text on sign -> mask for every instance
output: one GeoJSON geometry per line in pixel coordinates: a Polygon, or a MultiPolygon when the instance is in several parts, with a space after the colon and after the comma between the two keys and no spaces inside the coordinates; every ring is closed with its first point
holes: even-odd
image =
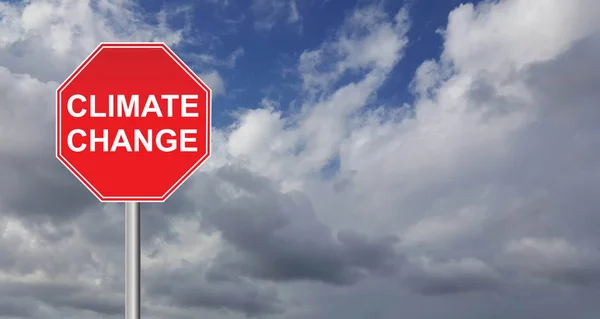
{"type": "MultiPolygon", "coordinates": [[[[70,150],[76,152],[91,151],[113,152],[123,149],[128,152],[152,151],[171,152],[175,151],[188,152],[197,152],[195,144],[198,133],[196,128],[174,130],[167,128],[158,130],[146,129],[135,129],[131,130],[119,129],[112,131],[108,129],[90,129],[86,131],[82,129],[76,128],[68,132],[67,143],[70,150]]],[[[128,96],[120,94],[109,94],[106,101],[106,111],[102,112],[98,110],[95,94],[87,96],[80,94],[74,94],[68,98],[67,109],[70,116],[77,118],[86,116],[96,118],[145,118],[151,116],[159,118],[170,118],[174,117],[189,118],[198,118],[199,114],[192,109],[198,107],[198,95],[183,95],[165,94],[157,96],[150,94],[144,100],[140,100],[140,96],[135,94],[128,96]],[[177,115],[173,113],[177,110],[174,101],[180,101],[180,111],[177,115]],[[166,107],[166,113],[162,107],[166,107]]]]}

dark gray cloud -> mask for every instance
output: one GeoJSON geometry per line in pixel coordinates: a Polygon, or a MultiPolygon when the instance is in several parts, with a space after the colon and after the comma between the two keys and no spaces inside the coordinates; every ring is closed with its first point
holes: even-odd
{"type": "Polygon", "coordinates": [[[205,307],[210,309],[230,311],[237,311],[245,314],[249,317],[253,317],[279,313],[283,311],[277,292],[273,287],[263,287],[259,285],[241,277],[231,278],[227,280],[204,280],[204,267],[188,265],[171,271],[162,269],[158,272],[150,272],[144,276],[145,291],[150,296],[167,299],[171,303],[178,307],[192,308],[205,307]]]}
{"type": "Polygon", "coordinates": [[[50,220],[60,223],[78,216],[89,206],[98,205],[97,199],[55,158],[54,147],[55,141],[53,132],[54,126],[54,106],[52,102],[54,94],[54,83],[43,83],[32,77],[24,75],[12,75],[8,69],[0,66],[0,119],[1,131],[0,144],[0,175],[3,181],[0,185],[0,211],[36,221],[50,220]]]}
{"type": "Polygon", "coordinates": [[[17,318],[28,318],[35,314],[35,306],[22,302],[22,299],[17,298],[8,296],[5,296],[0,302],[0,317],[17,318]]]}
{"type": "Polygon", "coordinates": [[[205,183],[197,192],[201,193],[206,189],[229,188],[231,192],[244,194],[235,198],[211,197],[211,205],[203,205],[201,209],[203,220],[219,230],[225,240],[243,254],[234,260],[218,259],[225,267],[218,263],[212,267],[217,272],[233,269],[254,277],[279,281],[294,280],[312,280],[335,284],[350,284],[367,274],[391,274],[397,269],[402,259],[393,246],[398,242],[394,236],[381,236],[372,238],[351,230],[335,231],[318,220],[309,199],[300,192],[283,193],[277,189],[276,185],[267,179],[238,166],[226,166],[217,170],[213,177],[199,176],[197,183],[205,183]]]}
{"type": "MultiPolygon", "coordinates": [[[[5,183],[2,189],[4,211],[30,219],[35,222],[44,222],[49,220],[58,223],[63,223],[78,216],[91,206],[99,206],[97,198],[53,157],[46,154],[34,154],[34,158],[10,156],[10,154],[2,155],[2,173],[5,183]]],[[[49,142],[54,141],[50,137],[49,142]]]]}
{"type": "MultiPolygon", "coordinates": [[[[35,303],[40,301],[43,305],[58,308],[66,308],[78,310],[86,310],[105,315],[114,315],[124,313],[124,304],[121,297],[117,295],[108,295],[100,289],[94,289],[81,283],[73,283],[49,282],[45,283],[35,282],[31,283],[21,282],[2,281],[0,287],[0,295],[6,296],[19,301],[10,308],[16,310],[29,303],[31,309],[35,309],[39,304],[35,303]]],[[[31,312],[26,311],[22,314],[30,314],[31,312]]]]}
{"type": "Polygon", "coordinates": [[[501,275],[479,260],[471,259],[453,260],[444,262],[431,260],[427,258],[419,260],[418,264],[413,265],[412,269],[407,272],[406,282],[412,290],[425,295],[442,295],[458,293],[494,291],[500,288],[505,279],[501,275]]]}

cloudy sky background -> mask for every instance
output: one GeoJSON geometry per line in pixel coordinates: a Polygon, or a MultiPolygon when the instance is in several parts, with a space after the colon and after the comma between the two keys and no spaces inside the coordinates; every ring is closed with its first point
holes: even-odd
{"type": "Polygon", "coordinates": [[[166,203],[142,205],[143,316],[148,319],[303,318],[424,318],[554,318],[593,319],[600,315],[600,125],[600,3],[596,0],[511,0],[470,3],[428,1],[252,0],[150,1],[104,0],[0,1],[0,272],[0,318],[122,318],[124,313],[124,220],[122,204],[101,204],[54,157],[54,90],[100,41],[165,41],[213,88],[215,123],[212,158],[166,203]]]}

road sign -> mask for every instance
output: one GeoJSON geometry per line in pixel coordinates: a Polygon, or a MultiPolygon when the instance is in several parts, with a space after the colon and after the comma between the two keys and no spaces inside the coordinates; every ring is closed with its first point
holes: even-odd
{"type": "Polygon", "coordinates": [[[57,141],[56,156],[86,187],[102,201],[163,202],[210,156],[211,104],[211,91],[171,49],[163,43],[101,43],[90,55],[68,78],[56,91],[56,137],[57,141]]]}

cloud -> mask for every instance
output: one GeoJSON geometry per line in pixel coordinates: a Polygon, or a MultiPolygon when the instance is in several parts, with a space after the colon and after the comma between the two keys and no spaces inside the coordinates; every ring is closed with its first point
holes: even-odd
{"type": "Polygon", "coordinates": [[[220,73],[217,69],[223,68],[230,69],[234,68],[238,59],[244,55],[244,50],[240,47],[235,50],[225,59],[221,59],[214,55],[207,53],[184,53],[182,56],[190,61],[194,68],[200,70],[200,78],[207,83],[215,95],[225,95],[226,89],[225,81],[220,73]]]}
{"type": "Polygon", "coordinates": [[[1,46],[0,60],[3,66],[8,67],[11,72],[28,74],[42,81],[61,80],[65,77],[102,41],[162,41],[168,44],[176,44],[182,41],[183,30],[172,30],[166,24],[167,11],[160,11],[156,17],[159,24],[144,23],[145,17],[136,11],[135,4],[127,0],[100,0],[93,6],[87,1],[53,0],[38,0],[29,2],[17,2],[3,3],[0,7],[0,15],[3,21],[0,25],[0,31],[3,35],[1,46]],[[51,58],[55,63],[44,63],[51,58]]]}
{"type": "MultiPolygon", "coordinates": [[[[385,76],[402,56],[403,50],[408,41],[405,35],[410,25],[406,9],[399,10],[393,18],[376,6],[369,6],[357,10],[347,17],[345,22],[338,32],[337,37],[331,41],[325,43],[318,49],[303,52],[300,57],[298,69],[303,80],[304,89],[308,91],[316,90],[318,91],[330,89],[331,85],[337,84],[341,77],[352,71],[372,70],[371,76],[385,76]]],[[[365,80],[370,78],[365,76],[365,80]]]]}
{"type": "Polygon", "coordinates": [[[225,92],[225,86],[224,81],[220,75],[217,71],[213,71],[211,72],[205,73],[201,73],[199,76],[211,89],[215,94],[216,95],[224,94],[225,92]]]}
{"type": "Polygon", "coordinates": [[[269,31],[276,25],[282,22],[293,24],[300,22],[301,18],[298,7],[298,2],[295,0],[288,1],[276,0],[253,0],[250,9],[254,15],[254,28],[260,31],[269,31]]]}
{"type": "Polygon", "coordinates": [[[246,159],[252,169],[260,172],[270,178],[292,185],[321,169],[338,152],[343,140],[350,132],[346,130],[345,123],[361,110],[384,82],[387,76],[402,56],[403,49],[407,42],[406,35],[408,24],[405,10],[401,10],[392,16],[370,7],[364,7],[347,18],[337,35],[314,50],[302,52],[299,60],[298,71],[303,83],[303,94],[308,97],[300,103],[303,103],[299,115],[283,119],[279,110],[263,109],[252,110],[242,114],[234,125],[228,143],[228,152],[241,159],[246,159]],[[343,76],[360,71],[360,80],[353,82],[338,82],[343,76]],[[360,49],[367,45],[382,45],[384,49],[376,52],[360,49]],[[336,90],[332,90],[332,85],[339,84],[336,90]]]}
{"type": "Polygon", "coordinates": [[[403,244],[407,245],[430,244],[441,243],[456,239],[455,237],[467,235],[470,231],[479,229],[484,222],[485,213],[475,208],[468,208],[458,212],[453,216],[436,216],[429,218],[424,218],[409,227],[403,234],[403,244]]]}
{"type": "Polygon", "coordinates": [[[220,66],[228,68],[232,68],[235,67],[237,60],[243,56],[245,52],[242,47],[239,47],[231,53],[228,57],[224,59],[220,59],[214,55],[204,54],[191,54],[198,62],[212,66],[220,66]]]}
{"type": "Polygon", "coordinates": [[[0,137],[0,169],[4,182],[0,186],[1,207],[4,212],[37,218],[51,217],[56,220],[64,220],[72,217],[85,207],[96,203],[89,193],[81,188],[81,184],[60,166],[54,159],[53,140],[47,132],[51,132],[54,126],[52,113],[54,112],[51,97],[54,93],[56,83],[42,82],[29,75],[11,73],[6,67],[0,67],[0,87],[1,95],[0,122],[2,133],[0,137]],[[24,131],[23,126],[30,127],[24,131]]]}
{"type": "Polygon", "coordinates": [[[505,257],[508,264],[517,269],[561,283],[573,285],[594,285],[600,283],[600,256],[597,250],[593,250],[576,247],[562,238],[524,238],[509,242],[505,248],[505,257]]]}
{"type": "Polygon", "coordinates": [[[282,193],[269,180],[237,167],[226,166],[216,171],[214,176],[202,176],[203,185],[199,185],[198,193],[211,194],[212,202],[208,205],[202,204],[203,220],[218,229],[224,240],[235,248],[241,255],[236,254],[232,257],[224,254],[217,257],[210,269],[211,275],[219,277],[232,275],[225,273],[232,270],[246,276],[279,281],[298,280],[311,280],[343,285],[352,283],[364,275],[393,272],[401,259],[393,247],[398,240],[392,236],[380,236],[372,238],[350,230],[343,230],[337,233],[318,221],[308,198],[300,192],[282,193]],[[226,195],[229,193],[241,195],[236,196],[226,195]]]}
{"type": "Polygon", "coordinates": [[[501,277],[497,272],[481,261],[473,258],[467,258],[445,262],[434,261],[427,257],[422,257],[414,261],[416,270],[409,277],[407,281],[418,292],[428,295],[450,294],[455,293],[492,290],[496,288],[501,282],[501,277]]]}
{"type": "MultiPolygon", "coordinates": [[[[19,298],[26,299],[33,298],[52,308],[68,308],[78,310],[86,310],[105,315],[118,315],[124,313],[124,306],[121,298],[114,296],[106,296],[101,292],[92,287],[86,287],[80,284],[55,282],[37,282],[33,283],[23,282],[10,282],[4,281],[0,290],[0,294],[4,295],[8,295],[14,298],[19,298]]],[[[39,310],[44,309],[40,307],[39,310]]]]}
{"type": "Polygon", "coordinates": [[[187,308],[204,307],[219,310],[223,309],[237,311],[244,313],[250,317],[281,313],[282,309],[275,290],[271,287],[259,287],[250,281],[241,279],[233,281],[219,281],[203,280],[202,270],[192,266],[179,268],[172,271],[162,269],[157,273],[153,273],[147,281],[147,291],[150,295],[168,298],[174,305],[187,308]]]}

